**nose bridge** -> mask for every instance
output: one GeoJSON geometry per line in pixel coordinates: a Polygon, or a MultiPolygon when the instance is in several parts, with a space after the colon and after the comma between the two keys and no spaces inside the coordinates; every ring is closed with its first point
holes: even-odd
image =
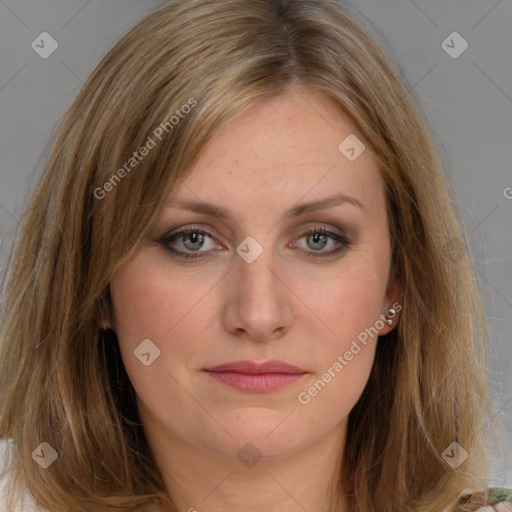
{"type": "Polygon", "coordinates": [[[238,256],[235,265],[235,273],[237,276],[237,281],[236,285],[239,298],[245,303],[248,301],[262,310],[265,305],[279,300],[278,296],[280,292],[275,274],[275,259],[272,247],[265,244],[265,248],[259,244],[260,250],[253,241],[249,240],[240,244],[237,249],[238,256]],[[243,251],[249,248],[248,257],[245,257],[243,251]],[[259,301],[263,302],[258,305],[259,301]]]}
{"type": "Polygon", "coordinates": [[[276,330],[283,331],[289,325],[292,319],[291,306],[286,288],[278,277],[279,273],[273,249],[262,244],[255,245],[254,241],[248,240],[241,243],[238,247],[233,270],[231,274],[229,286],[231,290],[227,306],[228,310],[226,318],[228,329],[237,331],[244,330],[252,337],[262,339],[272,335],[276,330]],[[245,249],[245,253],[240,250],[245,249]]]}

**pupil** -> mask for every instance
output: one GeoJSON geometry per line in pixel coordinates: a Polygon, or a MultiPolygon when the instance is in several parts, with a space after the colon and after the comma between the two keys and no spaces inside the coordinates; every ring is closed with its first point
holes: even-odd
{"type": "Polygon", "coordinates": [[[191,242],[192,245],[199,243],[197,242],[202,242],[202,235],[198,233],[194,232],[195,233],[190,233],[187,237],[191,242]]]}
{"type": "MultiPolygon", "coordinates": [[[[324,235],[320,233],[314,233],[316,234],[312,235],[313,241],[314,244],[319,243],[319,237],[323,237],[324,239],[323,241],[325,242],[325,235],[324,235]]],[[[325,243],[321,246],[324,247],[325,245],[325,243]]]]}

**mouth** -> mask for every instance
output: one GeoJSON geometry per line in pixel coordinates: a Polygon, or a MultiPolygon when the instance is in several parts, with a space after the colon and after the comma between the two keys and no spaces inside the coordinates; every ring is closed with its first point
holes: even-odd
{"type": "Polygon", "coordinates": [[[282,361],[272,360],[264,362],[260,362],[249,360],[235,361],[204,369],[211,377],[219,382],[247,392],[267,392],[275,390],[296,382],[308,373],[306,370],[282,361]]]}

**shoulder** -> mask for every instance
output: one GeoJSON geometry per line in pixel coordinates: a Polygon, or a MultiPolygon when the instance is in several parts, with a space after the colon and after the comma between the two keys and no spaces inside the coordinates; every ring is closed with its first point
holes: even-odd
{"type": "MultiPolygon", "coordinates": [[[[10,471],[11,462],[13,454],[16,449],[16,445],[13,439],[4,440],[0,438],[0,511],[7,511],[7,492],[10,486],[12,485],[10,471]]],[[[31,494],[27,492],[24,497],[24,502],[16,502],[16,508],[9,512],[50,512],[45,509],[36,506],[31,494]]]]}

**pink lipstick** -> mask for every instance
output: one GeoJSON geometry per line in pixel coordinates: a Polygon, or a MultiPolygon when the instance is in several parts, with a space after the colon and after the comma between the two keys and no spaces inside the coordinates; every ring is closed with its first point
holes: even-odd
{"type": "Polygon", "coordinates": [[[250,392],[267,392],[277,389],[295,382],[308,372],[298,367],[279,360],[271,360],[263,362],[258,362],[250,360],[243,360],[226,363],[204,369],[211,377],[218,381],[239,389],[250,392]]]}

